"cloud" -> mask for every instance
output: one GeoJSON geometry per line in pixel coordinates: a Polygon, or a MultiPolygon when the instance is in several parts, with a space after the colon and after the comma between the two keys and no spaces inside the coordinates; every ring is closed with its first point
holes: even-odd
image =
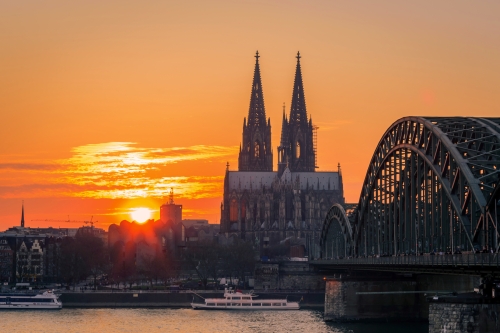
{"type": "Polygon", "coordinates": [[[13,170],[32,171],[30,170],[37,171],[51,171],[60,168],[60,166],[56,164],[52,164],[32,163],[0,163],[0,169],[9,170],[13,170]]]}
{"type": "Polygon", "coordinates": [[[318,126],[318,131],[329,131],[333,130],[338,129],[341,127],[351,124],[354,121],[346,119],[348,120],[337,120],[330,122],[322,122],[314,123],[314,125],[318,126]]]}
{"type": "Polygon", "coordinates": [[[223,165],[228,158],[234,158],[238,151],[238,147],[209,146],[201,145],[185,147],[157,148],[138,147],[135,142],[111,142],[107,143],[90,144],[73,148],[71,157],[49,162],[19,163],[15,161],[0,164],[0,168],[7,171],[0,175],[0,198],[66,197],[126,199],[151,197],[158,198],[165,197],[171,187],[175,188],[176,196],[194,199],[201,198],[213,198],[221,195],[222,191],[223,175],[207,175],[203,168],[199,168],[199,174],[193,175],[166,176],[174,164],[184,163],[217,162],[223,165]],[[8,180],[10,170],[31,172],[27,175],[8,180]]]}

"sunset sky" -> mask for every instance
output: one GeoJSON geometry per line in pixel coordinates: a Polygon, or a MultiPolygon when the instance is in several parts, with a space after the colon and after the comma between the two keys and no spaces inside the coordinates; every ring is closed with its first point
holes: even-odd
{"type": "Polygon", "coordinates": [[[170,187],[174,188],[176,203],[183,204],[184,218],[203,218],[218,224],[225,166],[228,161],[232,170],[236,170],[243,118],[247,117],[256,50],[260,53],[261,74],[267,115],[271,120],[276,167],[283,102],[289,114],[297,50],[300,50],[307,110],[318,127],[318,163],[321,170],[336,170],[339,162],[342,167],[347,202],[357,202],[368,163],[380,137],[394,120],[407,115],[458,116],[500,116],[500,1],[305,1],[301,0],[147,1],[12,1],[0,1],[0,230],[19,224],[21,204],[24,199],[27,226],[79,227],[78,223],[37,222],[33,219],[97,220],[100,228],[130,218],[130,210],[137,207],[150,208],[157,220],[159,205],[165,201],[170,187]]]}

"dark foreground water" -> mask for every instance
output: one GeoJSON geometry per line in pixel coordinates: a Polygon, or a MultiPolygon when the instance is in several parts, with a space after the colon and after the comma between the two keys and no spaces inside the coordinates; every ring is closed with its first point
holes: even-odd
{"type": "Polygon", "coordinates": [[[320,332],[369,333],[428,333],[428,324],[336,324],[323,322],[322,313],[317,311],[302,310],[298,311],[246,311],[242,312],[228,311],[197,311],[189,309],[63,309],[59,311],[0,311],[0,332],[32,332],[68,333],[75,332],[89,333],[98,332],[129,332],[133,333],[142,332],[148,333],[153,332],[280,332],[286,333],[295,332],[315,333],[320,332]]]}

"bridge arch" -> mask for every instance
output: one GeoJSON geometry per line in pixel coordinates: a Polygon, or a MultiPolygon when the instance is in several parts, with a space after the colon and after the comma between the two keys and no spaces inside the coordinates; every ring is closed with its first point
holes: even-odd
{"type": "Polygon", "coordinates": [[[351,224],[343,206],[339,204],[334,204],[329,210],[325,218],[322,229],[320,239],[320,258],[327,258],[346,257],[352,255],[353,234],[351,224]]]}
{"type": "MultiPolygon", "coordinates": [[[[367,170],[356,211],[352,219],[352,250],[355,255],[378,255],[417,254],[433,252],[468,251],[487,248],[498,252],[500,245],[499,221],[500,215],[500,118],[468,118],[456,117],[442,118],[404,117],[392,124],[379,141],[367,170]]],[[[324,228],[328,225],[325,218],[324,228]]]]}

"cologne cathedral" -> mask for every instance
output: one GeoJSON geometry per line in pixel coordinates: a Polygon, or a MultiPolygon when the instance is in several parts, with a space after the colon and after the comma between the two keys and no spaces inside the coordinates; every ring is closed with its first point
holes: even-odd
{"type": "Polygon", "coordinates": [[[225,175],[223,201],[221,208],[221,234],[228,238],[235,237],[251,241],[261,249],[261,253],[266,254],[266,249],[289,241],[289,244],[302,245],[308,257],[317,257],[319,252],[319,240],[323,221],[330,207],[335,203],[344,203],[342,179],[340,169],[336,172],[317,172],[316,160],[315,127],[307,113],[300,62],[301,56],[298,52],[290,113],[288,117],[283,109],[283,114],[280,143],[277,149],[278,158],[277,171],[273,171],[273,152],[271,140],[271,121],[266,116],[259,62],[259,55],[257,51],[248,118],[243,119],[243,132],[238,161],[238,171],[232,171],[227,167],[225,175]]]}

